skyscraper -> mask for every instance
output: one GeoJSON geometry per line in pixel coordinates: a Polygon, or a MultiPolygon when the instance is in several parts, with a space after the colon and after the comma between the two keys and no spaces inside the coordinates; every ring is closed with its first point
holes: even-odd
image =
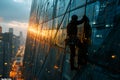
{"type": "Polygon", "coordinates": [[[13,28],[9,28],[9,33],[12,33],[13,35],[13,28]]]}
{"type": "MultiPolygon", "coordinates": [[[[119,80],[120,76],[116,75],[118,71],[120,74],[120,53],[119,55],[120,49],[120,22],[119,24],[120,18],[120,9],[119,0],[33,0],[31,9],[29,27],[27,36],[25,52],[24,59],[24,76],[25,80],[78,80],[90,80],[88,79],[97,80],[119,80]],[[75,74],[70,70],[69,53],[70,54],[69,48],[68,51],[63,50],[66,49],[65,43],[66,35],[66,27],[69,22],[70,18],[70,17],[75,14],[79,16],[78,18],[81,19],[83,15],[87,15],[88,19],[89,17],[91,27],[93,31],[92,32],[92,37],[91,39],[92,43],[90,47],[89,45],[89,52],[87,53],[88,61],[89,64],[83,69],[83,72],[77,72],[78,74],[74,77],[77,79],[71,79],[71,74],[75,74]]],[[[81,28],[84,26],[79,24],[78,28],[79,30],[77,35],[80,40],[81,38],[81,28]]],[[[77,51],[79,55],[81,52],[76,49],[76,53],[77,51]]]]}

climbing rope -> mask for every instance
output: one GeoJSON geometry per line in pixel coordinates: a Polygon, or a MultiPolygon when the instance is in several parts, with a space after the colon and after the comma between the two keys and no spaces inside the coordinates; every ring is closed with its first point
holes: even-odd
{"type": "Polygon", "coordinates": [[[62,19],[59,26],[58,25],[57,30],[55,34],[54,39],[55,40],[59,30],[61,26],[66,14],[68,10],[70,5],[71,5],[71,1],[73,0],[70,0],[67,7],[62,19]]]}

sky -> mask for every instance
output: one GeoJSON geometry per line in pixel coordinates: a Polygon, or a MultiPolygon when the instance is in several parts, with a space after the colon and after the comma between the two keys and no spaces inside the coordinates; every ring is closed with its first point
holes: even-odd
{"type": "Polygon", "coordinates": [[[24,35],[25,36],[26,36],[28,24],[29,18],[30,13],[31,5],[32,0],[0,0],[0,26],[2,26],[3,31],[1,32],[5,33],[3,32],[8,32],[9,28],[13,28],[14,29],[14,33],[15,35],[19,35],[19,32],[22,31],[24,35]]]}

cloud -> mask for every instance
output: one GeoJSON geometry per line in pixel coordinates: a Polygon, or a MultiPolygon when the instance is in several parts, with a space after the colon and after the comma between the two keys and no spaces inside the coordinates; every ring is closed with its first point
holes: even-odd
{"type": "Polygon", "coordinates": [[[26,22],[12,21],[8,22],[2,22],[0,25],[2,26],[3,30],[3,32],[8,32],[9,27],[10,28],[13,28],[14,30],[14,34],[19,35],[19,32],[22,31],[23,32],[23,36],[26,37],[28,25],[28,23],[26,22]]]}
{"type": "Polygon", "coordinates": [[[12,21],[6,24],[9,26],[15,28],[19,28],[26,29],[28,27],[28,23],[15,21],[12,21]]]}
{"type": "Polygon", "coordinates": [[[25,1],[23,0],[13,0],[14,2],[23,3],[25,1]]]}
{"type": "Polygon", "coordinates": [[[28,21],[29,16],[30,12],[31,2],[33,0],[0,0],[0,16],[4,18],[4,21],[8,21],[8,22],[12,20],[14,20],[17,21],[15,20],[20,21],[28,21]]]}
{"type": "Polygon", "coordinates": [[[14,32],[15,34],[19,34],[19,31],[21,31],[26,34],[27,30],[29,17],[30,13],[31,1],[33,0],[0,0],[0,26],[2,26],[3,30],[3,32],[7,32],[9,28],[14,28],[14,32]]]}

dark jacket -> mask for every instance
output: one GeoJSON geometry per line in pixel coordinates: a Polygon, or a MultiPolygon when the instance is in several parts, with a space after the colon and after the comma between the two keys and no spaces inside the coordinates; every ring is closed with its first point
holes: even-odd
{"type": "Polygon", "coordinates": [[[69,37],[73,35],[76,36],[77,36],[78,30],[77,25],[82,24],[84,21],[84,19],[82,19],[78,21],[74,20],[70,20],[72,21],[67,25],[67,36],[69,36],[69,37]]]}

